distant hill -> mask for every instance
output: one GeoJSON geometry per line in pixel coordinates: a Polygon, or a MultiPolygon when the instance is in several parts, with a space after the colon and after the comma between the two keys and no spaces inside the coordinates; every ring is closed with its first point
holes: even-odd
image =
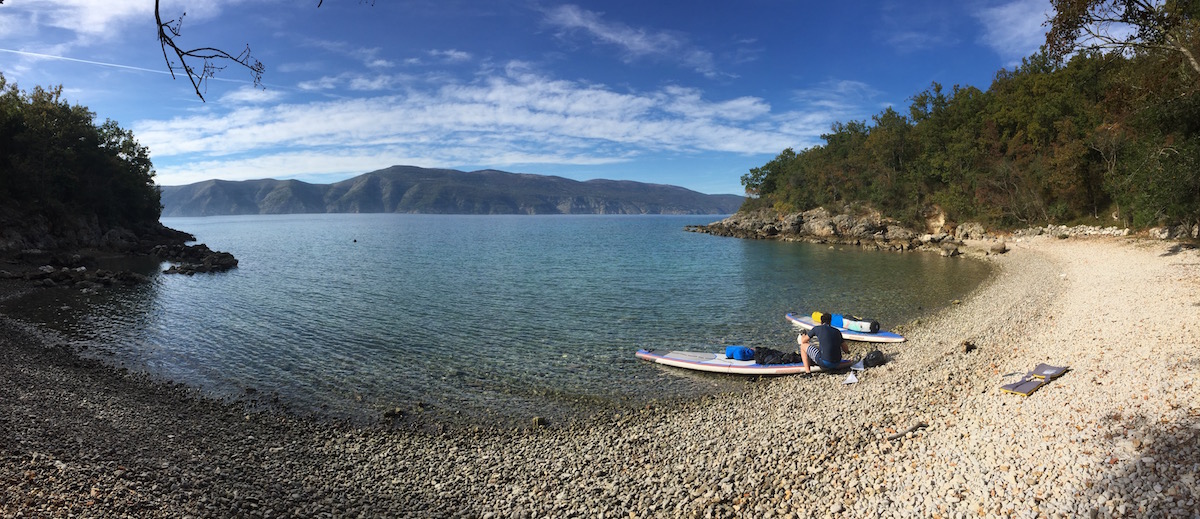
{"type": "Polygon", "coordinates": [[[161,186],[162,216],[173,217],[254,214],[333,213],[503,214],[731,214],[737,212],[744,199],[736,195],[708,195],[675,186],[628,181],[594,180],[582,182],[555,176],[510,173],[494,170],[467,172],[445,169],[431,169],[408,166],[394,166],[331,184],[312,184],[294,180],[206,181],[183,186],[161,186]]]}

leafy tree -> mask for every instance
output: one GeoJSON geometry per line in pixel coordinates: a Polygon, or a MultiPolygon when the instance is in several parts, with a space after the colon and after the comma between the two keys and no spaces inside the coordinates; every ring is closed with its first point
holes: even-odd
{"type": "Polygon", "coordinates": [[[1059,60],[1078,49],[1103,50],[1115,50],[1123,53],[1150,50],[1165,50],[1181,55],[1192,70],[1200,76],[1200,0],[1169,0],[1165,1],[1141,0],[1050,0],[1056,14],[1046,23],[1051,27],[1047,34],[1046,49],[1050,56],[1059,60]]]}
{"type": "Polygon", "coordinates": [[[51,223],[67,225],[71,219],[94,217],[103,227],[144,225],[156,223],[161,212],[159,192],[154,183],[154,172],[148,150],[136,141],[132,133],[110,120],[98,125],[94,123],[94,114],[84,106],[70,104],[62,99],[62,87],[47,90],[37,86],[31,92],[23,92],[0,75],[0,205],[8,212],[45,216],[51,223]]]}
{"type": "Polygon", "coordinates": [[[824,144],[797,152],[789,149],[742,179],[755,198],[744,209],[766,207],[790,211],[867,202],[892,217],[914,225],[931,211],[941,211],[952,221],[976,220],[1006,227],[1114,219],[1136,226],[1200,223],[1200,93],[1186,80],[1189,70],[1163,65],[1178,56],[1155,51],[1131,56],[1090,51],[1078,54],[1065,64],[1058,64],[1047,54],[1034,54],[1013,70],[1000,70],[988,90],[956,86],[948,92],[938,83],[912,97],[906,116],[889,107],[866,122],[837,123],[822,137],[824,144]]]}

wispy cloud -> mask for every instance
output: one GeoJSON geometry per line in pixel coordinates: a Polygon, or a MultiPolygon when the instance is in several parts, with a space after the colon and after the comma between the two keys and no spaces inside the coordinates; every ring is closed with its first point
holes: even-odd
{"type": "Polygon", "coordinates": [[[779,130],[785,134],[801,136],[801,147],[807,147],[819,143],[819,136],[828,133],[834,122],[848,122],[854,120],[865,120],[869,114],[876,113],[881,105],[878,99],[883,93],[865,83],[847,80],[829,80],[810,88],[793,91],[795,106],[790,114],[783,118],[779,130]]]}
{"type": "Polygon", "coordinates": [[[470,53],[454,49],[448,49],[444,50],[432,50],[428,52],[430,56],[450,62],[463,62],[468,61],[473,57],[470,53]]]}
{"type": "Polygon", "coordinates": [[[983,25],[984,29],[979,42],[993,50],[1010,65],[1018,64],[1023,58],[1036,52],[1045,41],[1046,28],[1042,26],[1051,12],[1051,6],[1047,0],[1015,0],[1008,3],[982,9],[975,14],[975,18],[983,25]]]}
{"type": "MultiPolygon", "coordinates": [[[[96,2],[85,0],[46,0],[41,2],[28,2],[29,6],[21,6],[27,9],[36,9],[40,11],[35,18],[42,25],[70,31],[80,37],[86,37],[95,40],[108,40],[119,34],[122,26],[139,17],[153,21],[152,3],[136,0],[117,0],[102,2],[96,2]]],[[[18,2],[16,6],[27,2],[18,2]]]]}
{"type": "Polygon", "coordinates": [[[323,76],[319,78],[299,82],[297,86],[300,90],[314,92],[335,90],[341,88],[346,88],[352,91],[365,92],[373,92],[397,89],[406,84],[415,80],[414,76],[406,74],[363,74],[351,72],[347,72],[334,76],[323,76]]]}
{"type": "Polygon", "coordinates": [[[829,80],[813,88],[796,90],[793,95],[797,102],[808,112],[819,112],[830,118],[839,119],[846,116],[851,116],[864,112],[863,107],[872,105],[881,92],[863,82],[847,80],[829,80]]]}
{"type": "Polygon", "coordinates": [[[902,54],[913,53],[939,49],[957,43],[952,30],[954,25],[946,8],[915,5],[911,2],[886,2],[881,7],[877,37],[883,41],[893,50],[902,54]]]}
{"type": "Polygon", "coordinates": [[[247,85],[229,92],[220,97],[220,102],[224,103],[239,104],[261,104],[274,103],[279,101],[284,97],[284,93],[279,90],[267,90],[247,85]]]}
{"type": "MultiPolygon", "coordinates": [[[[4,5],[3,11],[7,20],[19,19],[34,30],[44,27],[65,30],[77,44],[92,44],[121,37],[125,34],[124,28],[131,25],[149,26],[152,35],[154,15],[153,3],[145,0],[41,0],[13,2],[4,5]]],[[[168,1],[162,3],[161,12],[165,20],[177,19],[186,12],[184,27],[185,32],[189,23],[215,18],[231,0],[210,0],[203,2],[168,1]]]]}
{"type": "Polygon", "coordinates": [[[310,39],[305,42],[309,46],[315,47],[356,60],[367,67],[375,69],[392,67],[396,64],[390,60],[380,57],[382,49],[375,47],[362,47],[344,42],[316,39],[310,39]]]}
{"type": "Polygon", "coordinates": [[[132,126],[140,141],[151,149],[163,184],[188,182],[202,171],[209,179],[224,171],[223,178],[258,178],[268,169],[271,175],[312,175],[361,170],[398,163],[425,164],[487,164],[498,167],[525,164],[602,164],[627,161],[646,154],[664,151],[684,153],[724,152],[746,154],[776,153],[783,148],[807,145],[833,121],[799,113],[773,113],[770,104],[757,97],[708,100],[700,90],[674,86],[651,92],[619,92],[604,86],[551,78],[531,72],[517,63],[500,73],[470,84],[448,84],[422,90],[410,84],[404,94],[297,104],[211,108],[209,113],[159,121],[139,121],[132,126]]]}
{"type": "Polygon", "coordinates": [[[715,76],[720,75],[715,65],[712,53],[694,46],[683,35],[662,31],[654,31],[630,26],[622,23],[605,20],[602,14],[587,10],[574,5],[564,5],[546,11],[546,23],[567,33],[574,31],[582,31],[591,36],[598,42],[615,46],[623,50],[628,60],[650,58],[648,59],[678,61],[690,68],[706,76],[715,76]]]}

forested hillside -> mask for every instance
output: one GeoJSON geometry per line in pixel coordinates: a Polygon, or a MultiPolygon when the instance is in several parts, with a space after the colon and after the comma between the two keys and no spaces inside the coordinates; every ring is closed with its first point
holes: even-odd
{"type": "Polygon", "coordinates": [[[823,139],[825,143],[799,152],[789,149],[741,178],[750,195],[742,210],[770,207],[784,213],[862,201],[907,224],[918,226],[930,215],[941,214],[953,222],[978,221],[1001,227],[1079,223],[1132,226],[1196,224],[1200,217],[1200,78],[1178,52],[1083,53],[1058,66],[1043,53],[1028,58],[1014,70],[1001,70],[986,91],[968,85],[947,89],[936,83],[911,97],[908,109],[889,108],[867,120],[837,123],[823,139]]]}
{"type": "Polygon", "coordinates": [[[468,172],[407,166],[394,166],[331,184],[310,184],[294,180],[206,181],[184,186],[162,186],[163,216],[203,216],[237,214],[342,213],[508,214],[727,214],[736,212],[744,197],[733,195],[708,195],[675,186],[627,181],[600,180],[578,181],[561,177],[486,170],[468,172]]]}
{"type": "Polygon", "coordinates": [[[38,86],[26,93],[0,76],[0,250],[110,246],[132,247],[144,235],[161,235],[167,231],[158,223],[161,207],[148,150],[137,142],[131,133],[110,120],[97,124],[93,113],[83,106],[70,104],[61,98],[61,87],[49,91],[38,86]]]}

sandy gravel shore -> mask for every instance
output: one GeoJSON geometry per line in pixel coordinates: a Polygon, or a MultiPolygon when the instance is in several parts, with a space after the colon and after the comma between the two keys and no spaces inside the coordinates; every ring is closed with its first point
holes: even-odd
{"type": "Polygon", "coordinates": [[[646,408],[594,424],[508,432],[460,431],[436,434],[352,428],[267,413],[245,413],[235,406],[206,401],[185,388],[158,384],[75,357],[6,319],[0,319],[0,517],[344,517],[980,517],[1200,517],[1200,253],[1168,243],[1115,238],[1035,238],[1011,243],[1011,252],[993,257],[999,273],[960,304],[902,327],[910,341],[884,348],[892,362],[861,374],[859,383],[845,386],[836,374],[770,379],[745,395],[715,396],[668,408],[646,408]],[[1042,362],[1071,369],[1027,398],[998,390],[1042,362]]]}

